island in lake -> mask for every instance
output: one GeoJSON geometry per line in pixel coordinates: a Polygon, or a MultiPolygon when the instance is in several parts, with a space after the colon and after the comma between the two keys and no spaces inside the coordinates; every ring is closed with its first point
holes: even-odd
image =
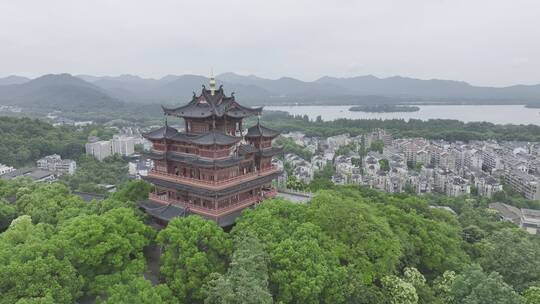
{"type": "Polygon", "coordinates": [[[398,105],[380,104],[378,105],[366,105],[354,106],[350,108],[349,107],[349,111],[358,112],[373,112],[377,113],[398,112],[415,112],[420,110],[419,106],[398,105]]]}

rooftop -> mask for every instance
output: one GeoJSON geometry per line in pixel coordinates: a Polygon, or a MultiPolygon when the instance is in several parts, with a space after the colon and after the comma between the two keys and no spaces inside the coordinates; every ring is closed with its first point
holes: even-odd
{"type": "Polygon", "coordinates": [[[523,221],[529,223],[533,223],[539,225],[540,225],[540,210],[526,209],[521,209],[522,217],[523,221]]]}
{"type": "Polygon", "coordinates": [[[33,168],[24,168],[22,169],[18,169],[14,171],[10,172],[7,173],[1,176],[2,179],[9,180],[14,179],[20,177],[27,177],[33,180],[34,181],[39,181],[45,178],[47,178],[54,175],[55,174],[49,171],[33,168]]]}
{"type": "Polygon", "coordinates": [[[215,144],[222,145],[231,145],[240,141],[242,139],[239,137],[231,136],[226,134],[223,132],[215,130],[206,133],[200,134],[196,134],[182,133],[177,131],[177,130],[166,125],[166,126],[151,131],[142,135],[149,140],[156,140],[169,139],[174,141],[185,142],[194,144],[199,145],[211,145],[215,144]]]}
{"type": "Polygon", "coordinates": [[[511,221],[516,224],[519,224],[520,219],[521,215],[521,210],[513,206],[507,204],[497,202],[489,204],[489,208],[496,210],[500,215],[503,219],[511,221]]]}
{"type": "Polygon", "coordinates": [[[249,128],[247,134],[244,136],[249,137],[266,137],[270,138],[275,137],[279,135],[279,132],[275,130],[270,129],[261,125],[259,121],[258,121],[256,125],[249,128]]]}
{"type": "Polygon", "coordinates": [[[167,108],[162,106],[164,113],[167,115],[190,118],[204,118],[213,116],[220,117],[227,116],[235,118],[243,118],[255,115],[259,115],[262,111],[262,107],[256,108],[251,108],[240,105],[235,99],[233,92],[230,96],[226,96],[221,85],[218,90],[209,90],[203,85],[201,93],[198,97],[195,92],[191,101],[185,105],[175,108],[167,108]]]}

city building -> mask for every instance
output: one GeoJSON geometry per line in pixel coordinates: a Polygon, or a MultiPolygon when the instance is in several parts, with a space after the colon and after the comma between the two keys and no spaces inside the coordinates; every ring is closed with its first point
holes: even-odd
{"type": "Polygon", "coordinates": [[[0,176],[1,179],[7,180],[11,180],[17,178],[28,178],[35,182],[46,182],[50,183],[56,180],[55,174],[53,172],[36,168],[25,168],[21,169],[18,169],[5,174],[0,176]]]}
{"type": "Polygon", "coordinates": [[[92,156],[100,161],[107,157],[114,155],[127,156],[133,155],[135,151],[134,147],[137,140],[133,136],[119,135],[114,135],[112,140],[107,141],[103,141],[96,138],[89,138],[89,142],[85,144],[86,154],[92,156]]]}
{"type": "Polygon", "coordinates": [[[540,200],[540,183],[539,178],[530,174],[524,172],[520,170],[512,168],[509,168],[505,170],[504,178],[506,183],[511,186],[513,190],[521,194],[526,198],[532,200],[540,200]]]}
{"type": "Polygon", "coordinates": [[[134,138],[130,136],[120,135],[114,135],[112,141],[111,139],[112,154],[118,154],[122,156],[128,156],[134,154],[135,150],[134,151],[135,140],[134,138]]]}
{"type": "Polygon", "coordinates": [[[62,160],[60,155],[54,154],[52,155],[46,156],[38,160],[37,161],[37,167],[41,169],[50,171],[54,172],[59,175],[66,174],[73,175],[77,169],[75,160],[66,159],[62,160]]]}
{"type": "Polygon", "coordinates": [[[282,172],[272,164],[272,157],[282,150],[272,146],[272,140],[280,134],[263,126],[258,122],[244,133],[243,118],[261,114],[263,108],[251,108],[240,105],[233,95],[226,96],[222,86],[216,89],[215,80],[212,76],[209,89],[204,86],[199,96],[195,94],[190,102],[177,108],[164,108],[165,115],[183,118],[185,123],[184,132],[179,131],[167,125],[142,135],[153,143],[153,149],[147,154],[154,162],[154,167],[143,179],[156,186],[147,200],[139,205],[159,223],[164,224],[174,217],[190,214],[196,214],[215,221],[221,226],[230,226],[243,210],[277,194],[272,184],[282,172]]]}
{"type": "Polygon", "coordinates": [[[506,204],[497,202],[489,204],[489,208],[495,210],[498,214],[501,220],[509,221],[518,226],[526,231],[531,234],[540,234],[540,210],[525,209],[525,208],[520,209],[516,207],[506,204]]]}
{"type": "Polygon", "coordinates": [[[493,195],[495,193],[503,190],[503,186],[498,180],[491,176],[483,176],[475,179],[475,187],[477,188],[478,194],[479,195],[485,197],[491,198],[493,195]]]}
{"type": "Polygon", "coordinates": [[[85,146],[86,154],[92,156],[98,160],[102,160],[112,155],[112,149],[111,142],[109,141],[91,141],[85,144],[85,146]]]}
{"type": "Polygon", "coordinates": [[[135,159],[137,160],[130,161],[128,164],[128,174],[133,178],[140,178],[143,176],[147,176],[149,171],[150,171],[153,166],[153,163],[151,159],[135,159]]]}
{"type": "Polygon", "coordinates": [[[14,167],[5,165],[0,163],[0,175],[5,175],[3,174],[9,173],[15,171],[15,169],[14,167]]]}

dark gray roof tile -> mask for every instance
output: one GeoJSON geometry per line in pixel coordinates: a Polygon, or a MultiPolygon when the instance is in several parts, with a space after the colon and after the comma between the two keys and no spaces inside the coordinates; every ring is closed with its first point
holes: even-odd
{"type": "Polygon", "coordinates": [[[186,105],[175,108],[170,108],[162,107],[166,115],[171,115],[190,118],[206,118],[214,115],[220,117],[225,115],[237,118],[243,118],[260,114],[262,111],[262,107],[256,108],[251,108],[240,105],[235,99],[233,95],[229,97],[225,95],[222,87],[215,91],[213,96],[210,91],[203,87],[202,91],[199,96],[194,96],[192,100],[188,103],[186,105]]]}
{"type": "Polygon", "coordinates": [[[279,135],[280,134],[278,131],[267,128],[263,126],[258,122],[255,126],[249,128],[247,134],[244,136],[249,137],[275,137],[279,135]]]}
{"type": "Polygon", "coordinates": [[[147,133],[142,134],[142,136],[150,140],[158,140],[171,138],[178,134],[178,130],[175,129],[166,125],[166,126],[151,131],[147,133]]]}

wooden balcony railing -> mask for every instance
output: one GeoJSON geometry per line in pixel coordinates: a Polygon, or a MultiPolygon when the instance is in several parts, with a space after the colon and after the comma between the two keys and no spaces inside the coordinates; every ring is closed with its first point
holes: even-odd
{"type": "Polygon", "coordinates": [[[249,181],[261,176],[266,176],[270,174],[274,173],[278,171],[278,167],[273,165],[269,168],[261,171],[253,172],[222,180],[215,181],[198,179],[171,174],[158,171],[152,169],[148,174],[148,176],[189,185],[193,186],[202,187],[209,189],[221,189],[236,183],[249,181]]]}
{"type": "Polygon", "coordinates": [[[158,195],[155,193],[149,193],[149,199],[165,205],[171,204],[178,205],[189,210],[190,211],[196,213],[210,216],[215,217],[241,209],[251,205],[262,200],[262,197],[250,197],[246,199],[233,203],[223,208],[216,209],[208,208],[190,203],[168,198],[163,196],[158,195]]]}
{"type": "Polygon", "coordinates": [[[230,157],[233,153],[231,148],[223,149],[212,150],[208,149],[196,149],[198,148],[185,149],[175,148],[165,149],[165,147],[157,147],[155,145],[151,152],[157,154],[163,154],[167,152],[171,152],[180,155],[187,155],[193,157],[200,157],[212,159],[220,159],[230,157]]]}

